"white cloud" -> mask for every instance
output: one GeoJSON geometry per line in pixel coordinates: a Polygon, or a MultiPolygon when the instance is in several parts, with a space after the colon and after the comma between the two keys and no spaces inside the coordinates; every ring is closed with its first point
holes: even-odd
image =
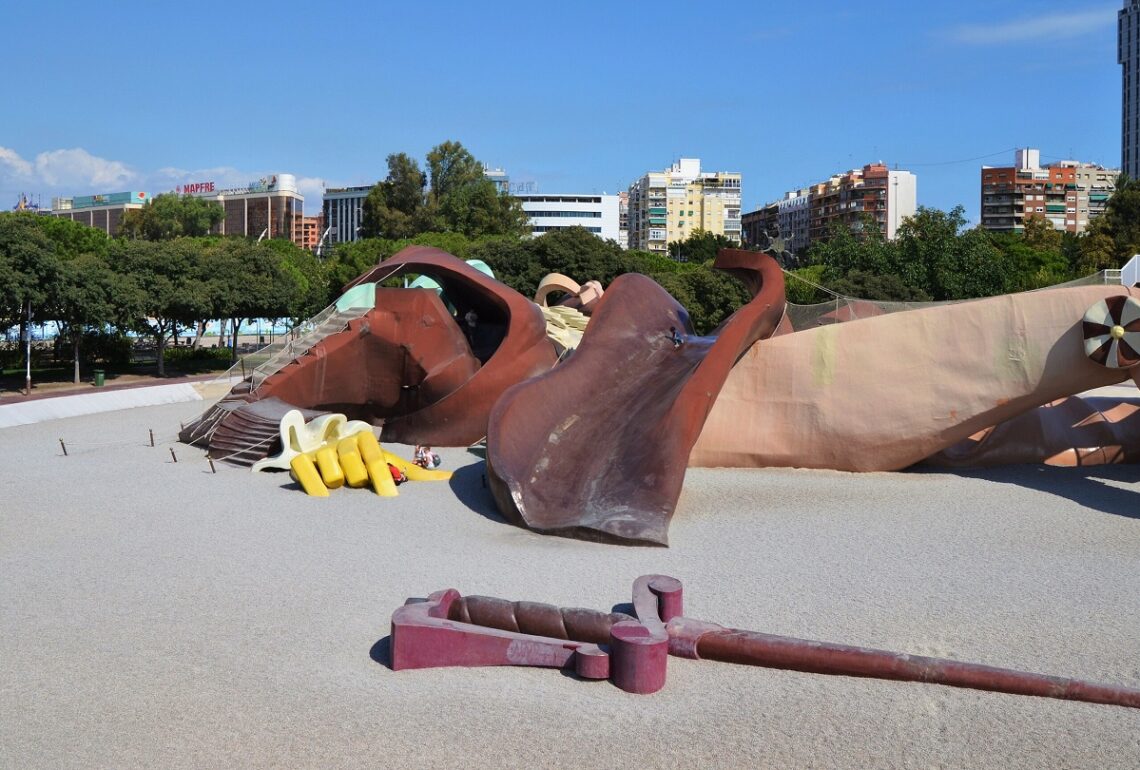
{"type": "Polygon", "coordinates": [[[14,151],[8,148],[0,146],[0,178],[4,178],[9,176],[20,177],[29,177],[32,173],[32,166],[14,151]]]}
{"type": "Polygon", "coordinates": [[[34,164],[34,176],[49,187],[68,186],[97,188],[98,190],[129,187],[137,178],[137,174],[122,162],[103,159],[92,155],[81,148],[55,150],[41,153],[36,158],[34,164]]]}
{"type": "Polygon", "coordinates": [[[304,206],[306,214],[314,215],[320,211],[327,180],[322,178],[308,177],[297,177],[297,183],[298,191],[304,196],[305,200],[304,206]]]}
{"type": "MultiPolygon", "coordinates": [[[[123,162],[98,157],[81,148],[51,150],[39,153],[33,161],[26,160],[12,149],[0,145],[0,210],[4,210],[23,193],[36,196],[46,202],[53,196],[70,196],[128,191],[145,191],[154,195],[175,190],[178,186],[193,182],[214,182],[218,189],[243,187],[254,181],[289,169],[252,171],[226,166],[190,169],[169,166],[150,171],[140,171],[123,162]]],[[[305,213],[312,214],[319,212],[327,179],[297,176],[298,189],[305,198],[305,213]]]]}
{"type": "Polygon", "coordinates": [[[1116,7],[1105,6],[1094,10],[1036,16],[1017,20],[987,24],[962,25],[949,30],[949,38],[960,43],[982,45],[1051,40],[1080,37],[1115,24],[1116,7]]]}

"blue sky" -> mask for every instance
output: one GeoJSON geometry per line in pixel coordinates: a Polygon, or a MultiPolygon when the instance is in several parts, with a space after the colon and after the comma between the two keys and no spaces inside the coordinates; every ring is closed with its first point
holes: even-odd
{"type": "Polygon", "coordinates": [[[700,157],[705,170],[741,171],[745,212],[831,174],[879,160],[917,174],[919,204],[947,210],[962,203],[971,222],[977,221],[979,167],[1011,164],[1015,146],[1039,147],[1043,161],[1071,158],[1117,167],[1120,161],[1120,68],[1116,61],[1116,13],[1122,2],[1041,0],[721,2],[355,2],[68,2],[4,3],[0,15],[7,71],[0,103],[0,208],[8,209],[22,192],[42,197],[140,190],[157,193],[194,180],[236,185],[272,173],[293,173],[301,182],[310,214],[319,209],[321,187],[374,183],[385,175],[387,154],[403,151],[418,159],[444,139],[459,140],[481,160],[544,192],[618,192],[647,171],[664,169],[677,157],[700,157]]]}

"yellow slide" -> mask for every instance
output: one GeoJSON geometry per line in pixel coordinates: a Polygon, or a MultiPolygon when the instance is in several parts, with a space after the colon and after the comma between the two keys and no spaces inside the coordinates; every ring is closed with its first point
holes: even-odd
{"type": "Polygon", "coordinates": [[[445,480],[452,478],[452,471],[428,470],[385,450],[371,431],[362,431],[354,435],[338,439],[334,437],[315,449],[297,454],[290,459],[289,464],[293,477],[308,495],[327,497],[330,489],[335,489],[345,485],[357,488],[371,484],[377,494],[383,496],[397,496],[398,492],[389,465],[398,468],[409,480],[422,481],[445,480]]]}
{"type": "Polygon", "coordinates": [[[360,455],[366,468],[376,494],[383,496],[398,496],[398,492],[385,459],[385,454],[375,436],[369,431],[355,435],[360,455]]]}

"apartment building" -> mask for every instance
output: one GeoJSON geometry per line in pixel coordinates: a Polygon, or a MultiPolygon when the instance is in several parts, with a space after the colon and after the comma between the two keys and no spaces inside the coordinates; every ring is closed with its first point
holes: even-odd
{"type": "Polygon", "coordinates": [[[915,175],[908,171],[892,169],[880,162],[832,176],[826,180],[801,189],[786,192],[780,200],[772,202],[742,217],[747,243],[762,246],[768,237],[777,235],[783,239],[786,249],[802,256],[812,243],[827,239],[836,222],[858,233],[871,221],[882,236],[888,240],[895,238],[899,227],[906,218],[914,215],[917,208],[917,185],[915,175]]]}
{"type": "Polygon", "coordinates": [[[721,235],[737,242],[741,241],[741,174],[737,172],[701,172],[699,158],[682,158],[664,171],[647,173],[629,188],[629,247],[666,254],[669,243],[683,240],[699,230],[721,235]]]}
{"type": "Polygon", "coordinates": [[[770,238],[778,237],[783,239],[786,250],[799,254],[806,249],[810,241],[809,235],[810,225],[810,190],[806,189],[786,192],[783,198],[742,216],[743,239],[746,244],[753,246],[766,246],[770,238]]]}
{"type": "Polygon", "coordinates": [[[1016,150],[1013,166],[1003,167],[983,166],[981,170],[981,226],[985,229],[1002,232],[1022,232],[1027,219],[1036,216],[1048,220],[1056,230],[1077,233],[1085,231],[1090,222],[1102,213],[1114,189],[1119,170],[1072,160],[1065,160],[1041,166],[1039,149],[1025,148],[1016,150]]]}
{"type": "Polygon", "coordinates": [[[324,231],[322,215],[304,216],[295,218],[292,241],[302,248],[311,251],[315,251],[319,243],[321,235],[324,231]]]}
{"type": "Polygon", "coordinates": [[[916,213],[916,177],[910,172],[890,169],[882,163],[875,163],[837,175],[809,187],[808,243],[826,239],[832,226],[838,223],[857,233],[867,222],[871,220],[886,240],[893,240],[902,221],[916,213]]]}

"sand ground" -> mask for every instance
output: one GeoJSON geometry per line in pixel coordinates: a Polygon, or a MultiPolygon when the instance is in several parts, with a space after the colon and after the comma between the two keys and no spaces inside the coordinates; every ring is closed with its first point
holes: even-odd
{"type": "Polygon", "coordinates": [[[149,428],[163,443],[204,406],[198,401],[0,429],[0,742],[0,768],[273,767],[1127,768],[1140,766],[1140,711],[896,682],[816,675],[672,658],[664,691],[644,697],[549,670],[510,668],[444,669],[394,672],[386,666],[390,613],[407,599],[441,589],[604,609],[628,601],[633,578],[650,571],[675,576],[686,584],[686,615],[742,628],[939,656],[1140,687],[1140,467],[1073,469],[1022,467],[967,473],[852,474],[791,470],[693,470],[688,473],[667,549],[617,547],[539,536],[503,523],[483,485],[482,460],[461,449],[442,449],[452,482],[406,484],[396,500],[340,489],[326,499],[306,498],[283,474],[258,474],[223,466],[213,475],[200,452],[173,443],[147,446],[149,428]]]}

